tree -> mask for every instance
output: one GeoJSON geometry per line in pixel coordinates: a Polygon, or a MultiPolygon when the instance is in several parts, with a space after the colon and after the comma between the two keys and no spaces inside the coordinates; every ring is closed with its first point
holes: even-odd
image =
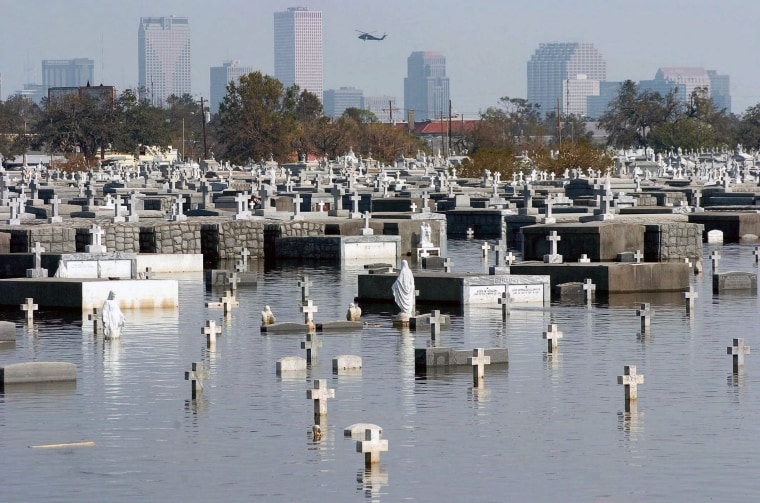
{"type": "Polygon", "coordinates": [[[622,83],[618,91],[618,95],[610,104],[608,108],[599,120],[599,125],[608,132],[607,145],[623,148],[634,146],[647,146],[647,134],[658,124],[677,119],[681,112],[681,105],[677,97],[677,89],[673,89],[664,97],[659,93],[648,90],[640,91],[634,81],[628,80],[622,83]]]}
{"type": "Polygon", "coordinates": [[[15,95],[0,103],[0,153],[6,160],[25,153],[35,142],[34,128],[35,124],[39,120],[41,112],[39,106],[26,97],[15,95]]]}
{"type": "Polygon", "coordinates": [[[291,158],[293,140],[298,131],[294,111],[296,104],[292,89],[286,93],[283,85],[279,80],[256,71],[241,77],[239,83],[231,82],[227,87],[227,93],[220,106],[213,129],[218,140],[224,148],[223,154],[231,161],[243,164],[249,160],[267,158],[272,154],[279,162],[291,158]]]}
{"type": "Polygon", "coordinates": [[[295,140],[294,146],[299,158],[303,157],[308,158],[309,151],[316,150],[316,144],[318,132],[317,129],[320,125],[320,120],[323,116],[323,109],[322,104],[318,97],[312,93],[307,91],[301,91],[295,102],[294,112],[295,118],[299,126],[298,133],[295,140]]]}

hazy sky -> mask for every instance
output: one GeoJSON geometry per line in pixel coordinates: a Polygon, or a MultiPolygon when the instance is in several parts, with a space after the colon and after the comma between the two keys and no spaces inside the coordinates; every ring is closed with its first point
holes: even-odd
{"type": "Polygon", "coordinates": [[[267,74],[273,74],[273,12],[299,5],[323,12],[324,61],[324,89],[355,86],[367,96],[388,94],[396,97],[398,106],[403,108],[403,79],[406,74],[406,59],[412,51],[441,51],[446,57],[454,111],[469,117],[496,103],[501,96],[526,97],[526,63],[541,42],[592,42],[606,60],[608,80],[651,79],[659,66],[700,66],[730,75],[734,114],[760,102],[760,68],[754,53],[760,46],[760,2],[749,0],[535,0],[313,0],[301,2],[273,0],[0,0],[0,67],[3,98],[21,88],[25,81],[41,83],[41,59],[94,58],[96,82],[123,88],[137,86],[137,35],[140,16],[187,15],[192,31],[192,85],[194,95],[209,97],[209,67],[220,65],[224,59],[236,59],[267,74]],[[363,42],[357,38],[356,29],[389,35],[383,42],[363,42]]]}

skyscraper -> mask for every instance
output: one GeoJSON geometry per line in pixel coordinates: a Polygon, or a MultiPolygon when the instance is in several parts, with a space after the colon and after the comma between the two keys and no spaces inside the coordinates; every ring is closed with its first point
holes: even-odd
{"type": "Polygon", "coordinates": [[[404,105],[407,110],[414,110],[415,120],[433,120],[442,116],[448,117],[449,111],[449,79],[446,75],[446,59],[440,52],[418,51],[411,54],[407,59],[408,67],[407,76],[404,80],[404,105]]]}
{"type": "Polygon", "coordinates": [[[338,89],[333,89],[325,90],[323,104],[324,115],[331,117],[340,117],[347,108],[354,108],[361,109],[363,104],[363,90],[352,87],[341,87],[338,89]]]}
{"type": "Polygon", "coordinates": [[[147,99],[155,106],[163,106],[170,95],[180,96],[191,93],[190,27],[187,17],[141,17],[138,33],[138,75],[141,98],[147,99]]]}
{"type": "Polygon", "coordinates": [[[78,87],[85,86],[89,83],[95,86],[94,77],[94,60],[85,58],[79,58],[70,60],[42,60],[42,77],[43,93],[47,94],[48,89],[52,87],[78,87]]]}
{"type": "Polygon", "coordinates": [[[640,91],[647,91],[657,92],[663,96],[675,89],[676,97],[681,103],[686,104],[690,98],[693,91],[699,88],[703,88],[707,89],[707,94],[710,95],[710,78],[707,71],[701,67],[661,67],[657,71],[653,80],[643,80],[639,82],[638,87],[640,91]]]}
{"type": "Polygon", "coordinates": [[[731,113],[730,79],[729,75],[720,75],[714,70],[709,70],[707,71],[710,81],[710,95],[716,110],[719,111],[725,109],[727,115],[731,113]]]}
{"type": "Polygon", "coordinates": [[[224,61],[222,67],[210,67],[210,109],[212,113],[218,112],[219,105],[226,95],[226,88],[229,83],[233,81],[238,84],[241,76],[254,72],[252,67],[241,66],[238,59],[233,61],[224,61]]]}
{"type": "Polygon", "coordinates": [[[274,13],[274,59],[275,77],[282,82],[286,88],[294,84],[299,86],[301,90],[306,90],[317,96],[321,101],[323,97],[323,56],[322,33],[322,11],[310,11],[304,7],[290,7],[287,11],[274,13]]]}
{"type": "Polygon", "coordinates": [[[584,104],[572,109],[562,110],[562,114],[585,112],[585,96],[599,95],[599,85],[592,82],[606,81],[606,63],[592,43],[553,43],[542,43],[527,63],[527,99],[529,103],[540,106],[539,110],[543,115],[556,110],[558,101],[571,107],[575,104],[584,104]],[[582,80],[586,82],[565,82],[569,81],[582,80]],[[571,94],[567,95],[568,89],[571,94]]]}

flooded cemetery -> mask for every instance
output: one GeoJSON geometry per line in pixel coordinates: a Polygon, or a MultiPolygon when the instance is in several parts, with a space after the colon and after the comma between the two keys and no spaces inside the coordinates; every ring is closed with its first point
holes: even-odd
{"type": "Polygon", "coordinates": [[[0,436],[3,501],[253,500],[258,501],[544,501],[649,501],[750,499],[760,487],[754,475],[760,450],[758,344],[759,183],[754,158],[738,151],[655,156],[637,151],[621,153],[610,173],[579,169],[557,176],[529,169],[506,181],[486,171],[481,179],[457,178],[456,168],[438,158],[399,158],[394,166],[348,154],[339,160],[278,165],[264,162],[244,167],[148,163],[135,168],[115,165],[74,175],[38,167],[1,173],[0,238],[0,436]]]}

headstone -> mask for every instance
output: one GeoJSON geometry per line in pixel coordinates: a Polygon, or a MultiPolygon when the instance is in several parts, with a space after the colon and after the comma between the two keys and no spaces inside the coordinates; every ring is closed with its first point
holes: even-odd
{"type": "Polygon", "coordinates": [[[485,355],[485,348],[475,348],[473,351],[473,355],[467,359],[467,363],[472,366],[473,372],[473,386],[477,388],[482,387],[484,382],[485,366],[491,363],[491,359],[490,356],[485,355]]]}
{"type": "Polygon", "coordinates": [[[207,347],[210,348],[214,346],[216,342],[217,335],[221,335],[221,327],[216,326],[216,322],[213,320],[207,320],[205,327],[201,328],[201,334],[207,336],[207,347]]]}
{"type": "Polygon", "coordinates": [[[54,195],[50,200],[50,202],[52,209],[52,216],[48,220],[49,223],[58,223],[62,222],[62,218],[59,214],[60,209],[60,205],[62,201],[58,195],[54,195]]]}
{"type": "Polygon", "coordinates": [[[203,391],[203,381],[208,377],[209,373],[203,369],[203,365],[202,362],[194,362],[191,366],[191,371],[185,371],[185,380],[191,381],[191,394],[193,399],[203,391]]]}
{"type": "Polygon", "coordinates": [[[624,368],[624,375],[618,376],[618,385],[624,385],[625,399],[626,402],[637,401],[637,386],[644,383],[644,376],[637,374],[636,366],[625,365],[624,368]]]}
{"type": "Polygon", "coordinates": [[[590,258],[588,258],[587,254],[582,254],[578,260],[579,263],[589,263],[591,262],[590,258]]]}
{"type": "Polygon", "coordinates": [[[558,340],[563,337],[563,333],[557,330],[557,324],[549,324],[547,330],[543,332],[542,337],[543,339],[547,340],[547,353],[554,353],[557,348],[558,340]]]}
{"type": "Polygon", "coordinates": [[[640,303],[640,309],[636,310],[636,315],[640,317],[641,327],[641,331],[642,333],[646,332],[649,328],[651,324],[651,317],[653,314],[649,303],[640,303]]]}
{"type": "Polygon", "coordinates": [[[555,264],[560,264],[564,261],[562,255],[558,254],[558,243],[561,239],[561,236],[558,235],[556,230],[552,230],[547,238],[548,241],[550,241],[550,253],[545,255],[544,256],[544,263],[555,264]]]}
{"type": "Polygon", "coordinates": [[[38,310],[38,304],[35,304],[32,298],[26,298],[25,303],[20,305],[20,309],[26,313],[26,318],[28,323],[32,323],[34,314],[34,311],[38,310]]]}
{"type": "Polygon", "coordinates": [[[734,338],[732,346],[727,347],[727,354],[732,355],[733,365],[733,372],[737,374],[744,364],[744,354],[750,354],[750,346],[744,346],[744,338],[734,338]]]}
{"type": "Polygon", "coordinates": [[[721,259],[721,255],[719,254],[717,250],[713,250],[713,251],[710,256],[712,265],[712,270],[713,274],[717,273],[718,272],[718,268],[719,260],[721,259]]]}
{"type": "Polygon", "coordinates": [[[280,375],[284,373],[295,372],[301,372],[306,371],[307,367],[307,363],[304,358],[291,356],[281,358],[276,361],[276,374],[280,375]]]}
{"type": "Polygon", "coordinates": [[[367,428],[365,431],[365,440],[356,442],[356,452],[363,453],[365,460],[365,466],[370,466],[380,461],[380,452],[388,452],[388,441],[380,438],[380,430],[367,428]]]}
{"type": "Polygon", "coordinates": [[[357,371],[362,369],[362,357],[355,355],[337,355],[332,360],[332,367],[333,373],[339,374],[351,371],[357,371]]]}
{"type": "Polygon", "coordinates": [[[488,252],[490,248],[490,247],[489,243],[484,241],[481,245],[482,255],[482,256],[484,259],[488,257],[488,252]]]}
{"type": "Polygon", "coordinates": [[[641,263],[644,257],[640,250],[637,249],[633,256],[635,263],[641,263]]]}
{"type": "Polygon", "coordinates": [[[26,278],[33,278],[48,277],[48,270],[41,267],[41,253],[46,250],[41,246],[39,242],[35,242],[35,246],[31,249],[34,254],[34,268],[26,270],[26,278]]]}
{"type": "Polygon", "coordinates": [[[474,231],[472,228],[468,228],[466,232],[466,235],[468,239],[472,239],[474,236],[474,231]]]}
{"type": "Polygon", "coordinates": [[[105,233],[101,227],[96,224],[92,224],[88,232],[91,234],[91,244],[86,246],[86,252],[93,254],[101,254],[106,253],[106,247],[102,243],[102,237],[105,233]]]}
{"type": "Polygon", "coordinates": [[[307,399],[314,401],[314,416],[322,416],[327,414],[327,399],[335,397],[335,389],[328,389],[326,379],[317,379],[319,380],[314,380],[312,389],[307,390],[307,399]]]}
{"type": "Polygon", "coordinates": [[[734,272],[717,273],[713,274],[713,293],[719,293],[727,291],[737,291],[757,292],[757,274],[743,271],[732,271],[734,272]]]}
{"type": "Polygon", "coordinates": [[[429,322],[430,320],[430,334],[432,340],[437,340],[440,333],[441,323],[440,310],[433,310],[430,315],[429,322]]]}
{"type": "Polygon", "coordinates": [[[596,287],[591,278],[586,278],[582,287],[585,295],[586,302],[590,304],[595,293],[596,287]]]}
{"type": "Polygon", "coordinates": [[[723,243],[723,232],[719,230],[715,229],[708,231],[707,236],[707,242],[710,243],[723,243]]]}
{"type": "Polygon", "coordinates": [[[686,300],[686,310],[687,314],[691,314],[693,312],[695,299],[699,296],[698,295],[693,286],[689,286],[689,290],[683,293],[683,295],[686,300]]]}
{"type": "Polygon", "coordinates": [[[369,225],[371,214],[368,210],[363,215],[364,222],[364,226],[360,229],[359,234],[365,236],[373,235],[374,233],[373,229],[369,225]]]}

